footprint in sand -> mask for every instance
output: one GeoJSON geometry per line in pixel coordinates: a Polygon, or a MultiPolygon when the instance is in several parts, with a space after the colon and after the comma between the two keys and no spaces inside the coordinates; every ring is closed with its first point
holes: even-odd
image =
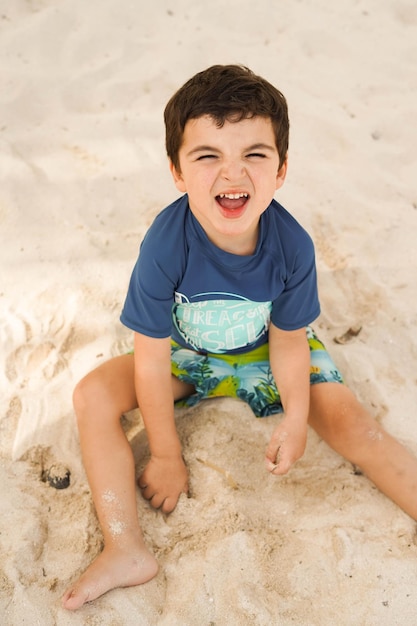
{"type": "Polygon", "coordinates": [[[67,365],[67,359],[62,349],[66,341],[66,336],[61,338],[63,325],[53,318],[45,323],[45,319],[41,322],[35,319],[29,320],[13,313],[9,312],[6,318],[5,329],[5,338],[4,345],[15,346],[5,357],[4,371],[8,380],[12,383],[23,385],[31,377],[41,377],[46,380],[50,380],[59,374],[67,365]]]}

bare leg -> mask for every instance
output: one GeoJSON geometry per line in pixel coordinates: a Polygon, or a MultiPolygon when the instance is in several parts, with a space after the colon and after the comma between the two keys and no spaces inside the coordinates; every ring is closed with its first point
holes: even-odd
{"type": "Polygon", "coordinates": [[[310,424],[323,439],[335,450],[348,460],[357,465],[378,488],[415,520],[417,520],[417,459],[401,444],[384,430],[369,414],[346,386],[336,383],[324,383],[311,386],[310,424]]]}
{"type": "MultiPolygon", "coordinates": [[[[158,570],[157,562],[144,543],[137,514],[134,458],[130,445],[124,433],[120,420],[122,414],[137,407],[134,379],[134,355],[126,355],[112,359],[89,374],[77,386],[74,393],[74,405],[77,417],[83,461],[104,539],[104,549],[74,585],[69,588],[62,598],[62,607],[73,610],[116,587],[133,586],[146,582],[155,576],[158,570]]],[[[179,398],[191,391],[176,379],[173,380],[175,398],[179,398]]]]}

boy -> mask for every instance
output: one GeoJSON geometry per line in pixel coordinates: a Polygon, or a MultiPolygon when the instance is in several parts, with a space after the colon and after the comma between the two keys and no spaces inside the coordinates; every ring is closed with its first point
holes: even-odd
{"type": "Polygon", "coordinates": [[[284,475],[304,452],[308,422],[330,446],[360,468],[388,496],[417,520],[417,461],[368,414],[345,385],[325,349],[308,325],[319,315],[314,250],[310,237],[272,196],[285,183],[289,126],[286,101],[279,91],[244,66],[213,66],[190,79],[170,100],[165,110],[166,144],[173,180],[183,196],[158,215],[145,237],[132,277],[121,319],[134,333],[134,353],[115,358],[99,367],[79,383],[73,395],[83,459],[106,547],[76,583],[65,593],[62,606],[73,610],[113,588],[144,583],[156,575],[158,564],[144,544],[137,517],[134,458],[120,423],[121,414],[140,406],[152,456],[138,482],[145,500],[169,514],[189,484],[174,420],[174,401],[193,404],[206,397],[232,395],[248,402],[257,416],[284,412],[265,451],[266,470],[275,475],[284,475]]]}

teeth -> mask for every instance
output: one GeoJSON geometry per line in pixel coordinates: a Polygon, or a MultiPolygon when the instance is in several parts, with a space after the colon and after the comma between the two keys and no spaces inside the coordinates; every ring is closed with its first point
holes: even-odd
{"type": "Polygon", "coordinates": [[[245,193],[236,193],[234,194],[220,194],[220,198],[234,199],[238,199],[243,197],[247,198],[249,194],[245,193]]]}

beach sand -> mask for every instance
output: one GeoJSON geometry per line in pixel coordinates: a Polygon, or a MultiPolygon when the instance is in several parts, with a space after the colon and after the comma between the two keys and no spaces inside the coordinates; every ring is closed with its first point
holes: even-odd
{"type": "MultiPolygon", "coordinates": [[[[291,127],[288,181],[276,197],[310,231],[316,246],[322,313],[314,326],[359,398],[390,432],[417,454],[416,386],[417,356],[417,243],[416,127],[417,79],[417,7],[411,0],[324,0],[197,2],[183,0],[148,3],[123,0],[2,0],[0,10],[0,277],[0,621],[3,626],[238,626],[248,625],[347,626],[403,626],[417,623],[417,544],[415,523],[310,431],[306,453],[285,478],[267,475],[262,457],[276,418],[256,420],[247,406],[231,399],[209,401],[192,410],[178,411],[178,426],[191,476],[191,498],[182,497],[176,510],[168,517],[152,510],[138,493],[138,507],[148,545],[160,561],[160,574],[145,586],[115,590],[73,614],[60,608],[60,596],[101,549],[101,538],[81,460],[71,400],[74,383],[99,363],[131,348],[132,335],[118,320],[140,241],[155,215],[177,196],[166,162],[162,113],[168,97],[193,74],[214,63],[244,63],[279,87],[289,100],[291,127]],[[57,462],[70,471],[70,487],[58,490],[47,482],[47,471],[57,462]],[[358,325],[362,331],[344,345],[333,340],[358,325]]],[[[136,411],[123,419],[140,471],[146,462],[147,446],[140,416],[136,411]]]]}

